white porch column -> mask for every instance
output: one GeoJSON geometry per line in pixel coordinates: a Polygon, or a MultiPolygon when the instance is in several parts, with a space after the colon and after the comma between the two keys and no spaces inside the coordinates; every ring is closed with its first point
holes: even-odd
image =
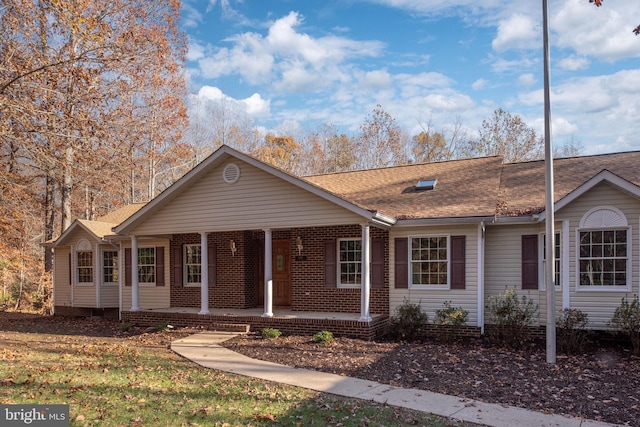
{"type": "Polygon", "coordinates": [[[139,287],[138,264],[139,266],[138,257],[138,245],[137,236],[131,236],[131,285],[131,300],[132,302],[131,311],[135,312],[140,310],[139,303],[139,287]]]}
{"type": "Polygon", "coordinates": [[[207,241],[208,233],[204,232],[201,232],[201,301],[201,309],[199,314],[204,315],[210,314],[208,301],[209,295],[208,282],[209,284],[208,271],[208,243],[207,241]]]}
{"type": "Polygon", "coordinates": [[[270,229],[265,229],[264,267],[264,310],[263,317],[273,317],[273,285],[272,262],[272,233],[270,229]]]}
{"type": "Polygon", "coordinates": [[[372,320],[370,316],[370,290],[371,286],[370,279],[370,261],[371,257],[370,226],[369,224],[362,224],[362,246],[361,244],[362,252],[362,261],[361,275],[362,279],[361,298],[361,315],[359,320],[365,322],[369,322],[372,320]]]}

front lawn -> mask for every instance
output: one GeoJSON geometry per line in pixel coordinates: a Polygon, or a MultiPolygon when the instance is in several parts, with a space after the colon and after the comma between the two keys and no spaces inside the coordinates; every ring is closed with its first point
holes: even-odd
{"type": "Polygon", "coordinates": [[[457,426],[466,425],[426,414],[353,399],[347,399],[294,387],[256,380],[203,368],[179,357],[167,348],[167,343],[193,331],[121,331],[118,323],[100,320],[71,320],[0,312],[0,403],[70,404],[71,426],[217,426],[298,425],[387,426],[394,425],[457,426]]]}

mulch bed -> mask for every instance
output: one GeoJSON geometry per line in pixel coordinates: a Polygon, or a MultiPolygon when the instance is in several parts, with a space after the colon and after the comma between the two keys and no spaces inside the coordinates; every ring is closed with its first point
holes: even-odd
{"type": "Polygon", "coordinates": [[[227,348],[250,357],[301,368],[311,369],[375,381],[400,387],[421,389],[488,402],[521,407],[542,412],[568,415],[632,426],[640,426],[640,359],[631,355],[629,351],[619,347],[601,348],[579,355],[558,355],[556,365],[547,364],[544,346],[538,344],[521,351],[514,351],[492,346],[480,340],[464,343],[452,343],[442,344],[434,341],[416,342],[366,341],[339,337],[329,345],[317,344],[308,336],[283,336],[277,339],[263,339],[260,335],[252,334],[231,339],[224,344],[227,348]]]}

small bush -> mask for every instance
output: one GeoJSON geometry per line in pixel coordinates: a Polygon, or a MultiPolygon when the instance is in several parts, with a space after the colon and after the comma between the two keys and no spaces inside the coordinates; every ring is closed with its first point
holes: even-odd
{"type": "Polygon", "coordinates": [[[281,332],[279,329],[273,328],[264,328],[261,334],[263,338],[268,339],[276,339],[281,336],[281,332]]]}
{"type": "Polygon", "coordinates": [[[500,345],[506,346],[515,349],[520,349],[525,342],[529,340],[530,334],[529,327],[533,325],[536,316],[538,311],[538,305],[532,300],[524,295],[519,299],[514,289],[508,289],[501,295],[489,297],[489,304],[487,308],[492,322],[495,326],[491,337],[500,345]]]}
{"type": "Polygon", "coordinates": [[[126,322],[122,324],[120,328],[122,332],[128,332],[133,326],[133,324],[128,322],[126,322]]]}
{"type": "Polygon", "coordinates": [[[640,354],[640,304],[636,295],[630,303],[623,297],[620,306],[616,308],[610,323],[618,333],[627,335],[630,339],[632,344],[633,354],[637,355],[640,354]]]}
{"type": "Polygon", "coordinates": [[[405,298],[402,305],[396,307],[395,314],[391,319],[390,330],[391,336],[396,339],[412,341],[422,337],[424,328],[428,321],[428,316],[423,310],[420,303],[412,303],[405,298]]]}
{"type": "Polygon", "coordinates": [[[325,345],[329,344],[334,341],[334,337],[332,333],[329,331],[325,330],[315,333],[313,337],[313,338],[316,343],[324,344],[325,345]]]}
{"type": "Polygon", "coordinates": [[[451,307],[451,301],[445,301],[442,308],[435,311],[436,316],[434,322],[438,330],[437,339],[442,342],[450,342],[457,336],[459,336],[459,330],[467,323],[469,312],[461,307],[451,307]]]}
{"type": "Polygon", "coordinates": [[[579,309],[564,309],[561,313],[556,322],[557,342],[558,350],[565,353],[579,353],[583,351],[589,342],[589,332],[586,328],[588,321],[588,315],[579,309]]]}
{"type": "Polygon", "coordinates": [[[162,331],[163,332],[168,331],[174,328],[172,325],[165,323],[163,323],[158,326],[158,331],[162,331]]]}

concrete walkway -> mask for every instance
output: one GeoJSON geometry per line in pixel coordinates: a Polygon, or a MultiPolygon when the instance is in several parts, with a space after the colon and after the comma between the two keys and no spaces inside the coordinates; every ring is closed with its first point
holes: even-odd
{"type": "Polygon", "coordinates": [[[572,427],[601,427],[613,425],[596,421],[542,413],[504,405],[488,403],[416,389],[405,389],[370,381],[310,370],[295,368],[249,358],[223,347],[219,344],[237,335],[234,333],[210,331],[197,334],[175,341],[170,345],[173,351],[188,359],[205,367],[241,375],[305,388],[346,397],[369,400],[385,404],[417,410],[459,420],[497,427],[549,427],[553,426],[572,427]]]}

